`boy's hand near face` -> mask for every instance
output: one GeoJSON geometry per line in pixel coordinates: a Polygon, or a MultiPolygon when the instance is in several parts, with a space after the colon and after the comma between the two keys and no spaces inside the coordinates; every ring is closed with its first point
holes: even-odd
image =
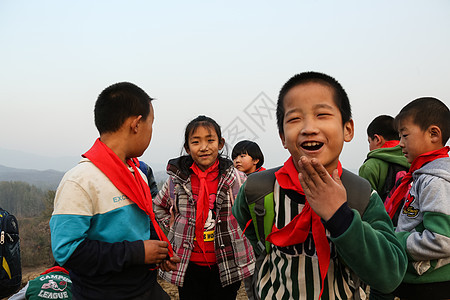
{"type": "Polygon", "coordinates": [[[327,222],[334,214],[347,200],[346,190],[341,181],[336,168],[333,172],[333,178],[330,175],[322,164],[315,158],[310,159],[302,155],[298,163],[299,169],[299,179],[304,191],[306,198],[314,212],[327,222]]]}

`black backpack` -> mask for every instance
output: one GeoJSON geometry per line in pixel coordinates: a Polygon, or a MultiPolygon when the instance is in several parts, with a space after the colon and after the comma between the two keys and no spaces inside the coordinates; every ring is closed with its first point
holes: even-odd
{"type": "Polygon", "coordinates": [[[409,170],[409,167],[407,167],[394,163],[389,163],[388,171],[386,176],[385,183],[381,191],[380,192],[380,196],[383,202],[385,202],[387,198],[391,196],[392,192],[399,184],[399,183],[404,176],[409,170]]]}
{"type": "Polygon", "coordinates": [[[18,223],[15,216],[0,208],[0,298],[7,297],[15,293],[20,288],[22,277],[19,234],[18,223]]]}

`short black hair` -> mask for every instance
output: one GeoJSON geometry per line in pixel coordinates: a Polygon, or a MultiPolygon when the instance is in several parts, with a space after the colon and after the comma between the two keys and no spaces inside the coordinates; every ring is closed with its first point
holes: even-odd
{"type": "Polygon", "coordinates": [[[375,139],[375,134],[382,136],[386,141],[395,140],[400,140],[399,135],[394,123],[394,117],[387,115],[381,115],[374,118],[367,128],[367,134],[371,139],[375,139]]]}
{"type": "Polygon", "coordinates": [[[114,132],[120,129],[126,119],[132,116],[137,116],[142,115],[143,120],[146,120],[150,112],[150,103],[153,99],[142,89],[133,83],[125,82],[118,82],[106,88],[101,92],[96,101],[94,110],[95,124],[100,134],[114,132]]]}
{"type": "Polygon", "coordinates": [[[412,101],[402,108],[398,115],[395,118],[395,124],[397,128],[400,122],[410,118],[413,123],[419,126],[422,130],[426,130],[429,126],[434,125],[440,128],[442,135],[442,144],[445,145],[449,139],[450,133],[450,112],[448,107],[443,102],[436,98],[430,97],[422,97],[412,101]]]}
{"type": "Polygon", "coordinates": [[[294,87],[299,85],[312,82],[322,84],[331,88],[334,93],[334,100],[336,105],[340,111],[343,125],[347,122],[351,120],[351,106],[346,92],[339,82],[334,78],[323,73],[310,71],[294,75],[284,84],[279,93],[276,112],[278,129],[279,133],[283,134],[284,110],[284,97],[294,87]]]}
{"type": "Polygon", "coordinates": [[[253,159],[258,159],[259,161],[256,165],[256,169],[260,168],[263,165],[264,161],[264,156],[258,144],[252,141],[248,140],[243,140],[239,142],[233,147],[232,153],[232,157],[233,161],[238,155],[245,154],[249,155],[253,159]]]}

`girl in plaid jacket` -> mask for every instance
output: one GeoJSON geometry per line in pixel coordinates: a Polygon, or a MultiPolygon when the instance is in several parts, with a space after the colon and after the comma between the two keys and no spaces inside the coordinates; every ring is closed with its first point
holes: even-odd
{"type": "Polygon", "coordinates": [[[157,197],[153,200],[156,217],[162,227],[168,231],[168,237],[176,254],[182,259],[176,271],[160,272],[161,277],[178,286],[180,299],[209,299],[213,297],[221,299],[235,299],[242,280],[252,275],[254,270],[254,255],[250,242],[244,237],[236,219],[232,216],[231,208],[240,187],[246,178],[245,174],[235,169],[231,160],[220,155],[225,142],[221,135],[220,127],[211,117],[199,116],[186,125],[184,147],[188,154],[168,161],[167,171],[170,176],[163,186],[157,197]]]}

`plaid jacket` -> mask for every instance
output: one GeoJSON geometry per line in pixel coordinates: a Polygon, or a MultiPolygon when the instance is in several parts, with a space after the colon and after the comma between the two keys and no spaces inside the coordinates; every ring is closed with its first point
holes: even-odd
{"type": "MultiPolygon", "coordinates": [[[[163,228],[168,231],[168,238],[172,245],[175,252],[181,259],[177,270],[169,272],[160,271],[160,277],[178,286],[183,286],[184,278],[194,245],[196,207],[191,190],[190,174],[183,173],[180,168],[180,161],[185,157],[169,160],[167,172],[170,176],[163,186],[157,197],[153,200],[156,217],[163,228]],[[175,217],[174,224],[169,229],[170,215],[169,210],[172,206],[175,217]]],[[[232,205],[241,185],[246,179],[245,174],[235,169],[229,160],[221,159],[220,163],[226,166],[226,171],[219,179],[216,201],[216,220],[214,241],[217,263],[219,269],[222,286],[229,285],[253,274],[254,270],[254,256],[251,244],[245,237],[231,211],[232,205]]]]}

